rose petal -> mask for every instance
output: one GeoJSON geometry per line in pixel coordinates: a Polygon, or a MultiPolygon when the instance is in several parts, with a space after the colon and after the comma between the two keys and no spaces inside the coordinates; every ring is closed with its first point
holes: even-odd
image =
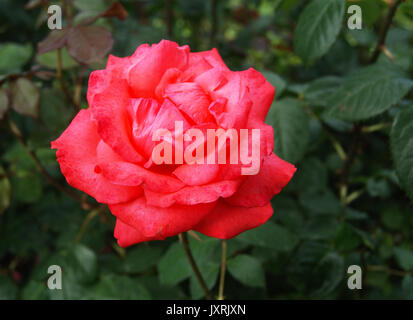
{"type": "Polygon", "coordinates": [[[108,76],[101,72],[93,72],[89,80],[89,89],[96,93],[88,95],[90,108],[97,125],[99,136],[117,153],[125,160],[138,163],[142,162],[143,158],[136,150],[131,142],[131,131],[126,108],[129,98],[129,91],[127,81],[122,79],[113,79],[103,80],[100,78],[108,76]]]}
{"type": "Polygon", "coordinates": [[[151,205],[163,208],[169,207],[175,204],[188,205],[194,205],[202,203],[209,203],[214,202],[221,197],[225,198],[234,194],[237,190],[241,180],[229,180],[227,181],[221,181],[201,186],[191,186],[185,187],[174,193],[161,193],[153,192],[147,189],[144,189],[144,193],[148,204],[151,205]]]}
{"type": "Polygon", "coordinates": [[[275,194],[277,194],[288,184],[296,170],[294,166],[276,156],[275,154],[270,154],[272,155],[264,157],[264,158],[260,172],[256,175],[248,176],[243,182],[236,193],[232,196],[226,199],[226,202],[232,205],[247,207],[252,207],[263,206],[267,204],[275,194]]]}
{"type": "Polygon", "coordinates": [[[114,236],[117,240],[119,246],[125,248],[134,244],[139,243],[145,241],[154,240],[153,238],[145,237],[139,232],[134,228],[126,224],[119,219],[117,219],[116,222],[114,232],[114,236]]]}
{"type": "Polygon", "coordinates": [[[153,135],[157,129],[165,129],[169,131],[174,138],[176,122],[181,122],[183,131],[184,133],[190,126],[184,116],[179,111],[173,103],[166,98],[160,107],[156,100],[149,98],[142,98],[140,99],[131,99],[128,108],[130,114],[132,114],[133,121],[132,128],[132,133],[137,149],[148,158],[151,157],[153,149],[158,142],[153,141],[153,135]]]}
{"type": "Polygon", "coordinates": [[[275,90],[273,86],[269,83],[261,73],[252,68],[238,73],[242,78],[244,83],[249,89],[249,97],[253,104],[249,116],[249,120],[255,119],[264,122],[267,114],[272,103],[274,98],[275,90]]]}
{"type": "Polygon", "coordinates": [[[175,192],[181,189],[186,185],[174,177],[153,172],[139,166],[130,163],[117,161],[111,161],[109,162],[105,161],[98,164],[102,171],[102,175],[112,183],[114,184],[128,186],[138,186],[144,184],[143,187],[155,192],[175,192]]]}
{"type": "Polygon", "coordinates": [[[219,172],[219,164],[199,164],[193,163],[195,164],[185,164],[180,166],[172,172],[177,177],[184,183],[191,186],[202,185],[209,183],[214,180],[217,176],[219,172]]]}
{"type": "Polygon", "coordinates": [[[188,117],[193,120],[196,124],[200,124],[210,122],[214,122],[214,117],[209,113],[208,108],[211,102],[209,98],[198,84],[187,82],[176,84],[170,84],[166,86],[164,96],[170,99],[178,108],[181,111],[188,117]]]}
{"type": "Polygon", "coordinates": [[[193,228],[194,230],[211,237],[222,239],[230,239],[241,233],[250,229],[258,227],[264,223],[272,216],[273,210],[269,203],[261,207],[255,207],[249,208],[232,206],[227,204],[222,200],[220,200],[211,212],[202,219],[200,223],[193,228]]]}
{"type": "Polygon", "coordinates": [[[135,63],[129,70],[128,80],[134,97],[155,97],[155,90],[167,69],[174,68],[181,69],[185,67],[188,61],[189,47],[185,46],[180,47],[177,43],[163,39],[160,43],[152,45],[151,47],[134,55],[135,63]]]}
{"type": "Polygon", "coordinates": [[[97,133],[96,125],[91,119],[90,112],[88,108],[87,110],[81,110],[73,120],[67,129],[62,134],[59,138],[51,143],[52,149],[58,149],[56,153],[61,170],[67,181],[70,185],[87,193],[93,197],[99,202],[104,203],[116,203],[128,201],[140,195],[143,190],[139,187],[133,187],[121,186],[113,184],[100,174],[100,168],[98,167],[99,159],[97,155],[97,147],[101,140],[97,133]]]}
{"type": "Polygon", "coordinates": [[[192,206],[176,205],[166,208],[154,207],[146,203],[145,197],[141,197],[132,201],[108,206],[116,217],[135,229],[144,237],[160,239],[178,234],[189,230],[201,220],[214,207],[215,203],[204,204],[205,203],[192,206]]]}
{"type": "Polygon", "coordinates": [[[195,80],[204,90],[210,94],[212,100],[217,101],[220,99],[226,99],[225,112],[222,113],[217,120],[218,125],[226,129],[231,128],[246,128],[249,113],[253,104],[250,98],[248,84],[245,77],[241,76],[241,72],[233,72],[225,70],[221,68],[213,68],[197,77],[195,80]]]}

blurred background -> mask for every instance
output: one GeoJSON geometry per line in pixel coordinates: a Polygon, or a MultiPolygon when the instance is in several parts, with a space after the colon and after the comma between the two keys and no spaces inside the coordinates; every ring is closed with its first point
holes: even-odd
{"type": "MultiPolygon", "coordinates": [[[[248,0],[135,0],[122,1],[100,0],[0,0],[0,299],[203,299],[203,293],[176,237],[138,245],[125,249],[119,247],[113,237],[114,219],[107,208],[100,207],[90,198],[67,185],[59,169],[54,150],[50,150],[50,142],[60,135],[80,108],[87,108],[86,93],[90,71],[104,68],[108,53],[123,57],[132,54],[141,43],[155,43],[165,38],[190,46],[192,51],[208,50],[215,46],[231,70],[242,70],[252,67],[262,72],[276,89],[276,97],[266,121],[274,127],[276,154],[296,165],[298,171],[289,186],[272,200],[275,214],[268,223],[228,241],[228,270],[225,287],[225,298],[234,299],[413,299],[413,174],[412,82],[413,68],[413,1],[383,0],[248,0]],[[48,28],[48,6],[59,4],[63,10],[63,29],[82,26],[89,36],[69,46],[48,28]],[[63,270],[63,290],[49,290],[47,286],[49,265],[60,265],[63,270]],[[362,269],[363,290],[350,290],[347,285],[349,265],[359,265],[362,269]],[[362,9],[362,29],[350,30],[347,8],[355,3],[362,9]]],[[[209,288],[217,294],[220,254],[219,240],[192,233],[190,244],[196,260],[209,288]]]]}

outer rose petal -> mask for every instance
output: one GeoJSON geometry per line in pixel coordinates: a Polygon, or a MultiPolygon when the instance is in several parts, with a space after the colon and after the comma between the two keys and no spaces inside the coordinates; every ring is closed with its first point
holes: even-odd
{"type": "Polygon", "coordinates": [[[221,199],[210,213],[197,225],[192,229],[208,236],[223,239],[230,239],[241,233],[250,229],[258,227],[264,223],[272,216],[273,210],[270,203],[264,205],[266,206],[249,208],[232,206],[227,204],[221,199]]]}
{"type": "Polygon", "coordinates": [[[207,61],[211,66],[216,67],[222,68],[226,70],[229,70],[225,63],[222,59],[217,49],[213,47],[213,49],[206,51],[190,53],[191,57],[195,59],[201,57],[207,61]]]}
{"type": "Polygon", "coordinates": [[[190,186],[173,193],[156,193],[144,188],[144,191],[147,202],[151,205],[163,208],[169,207],[175,204],[190,205],[194,205],[204,203],[213,203],[221,197],[225,198],[231,196],[236,192],[240,183],[240,180],[229,180],[227,181],[221,181],[201,186],[190,186]]]}
{"type": "Polygon", "coordinates": [[[114,236],[117,240],[119,246],[123,247],[127,247],[137,243],[145,241],[153,240],[155,239],[145,237],[139,232],[134,228],[126,224],[119,219],[117,219],[114,231],[114,236]]]}
{"type": "Polygon", "coordinates": [[[128,81],[133,93],[134,97],[155,97],[155,90],[167,69],[174,68],[181,69],[185,67],[188,61],[189,47],[185,46],[179,47],[177,43],[171,41],[163,40],[159,44],[155,44],[145,50],[142,50],[134,55],[135,64],[129,69],[128,81]]]}
{"type": "Polygon", "coordinates": [[[249,176],[245,179],[236,193],[232,196],[226,199],[227,202],[232,205],[247,207],[252,207],[263,206],[267,204],[275,194],[277,194],[288,184],[296,170],[294,166],[279,158],[273,153],[270,156],[264,157],[263,163],[259,173],[253,176],[249,176]]]}
{"type": "Polygon", "coordinates": [[[269,83],[261,73],[252,68],[248,69],[239,73],[242,78],[249,89],[249,97],[253,103],[249,117],[250,120],[254,119],[259,121],[264,122],[267,114],[272,103],[274,98],[275,90],[273,86],[269,83]]]}
{"type": "Polygon", "coordinates": [[[116,217],[135,229],[145,238],[162,239],[192,229],[204,216],[208,214],[215,205],[215,203],[204,204],[200,204],[192,206],[176,205],[166,208],[159,208],[148,205],[144,197],[141,197],[132,201],[113,205],[109,205],[110,210],[116,217]]]}
{"type": "Polygon", "coordinates": [[[52,148],[58,149],[56,154],[61,170],[67,181],[70,185],[89,194],[99,202],[106,203],[116,203],[128,201],[139,196],[142,192],[141,187],[134,187],[120,186],[113,184],[101,175],[97,166],[99,159],[97,155],[97,147],[101,140],[97,133],[96,125],[91,119],[90,112],[88,108],[79,112],[68,127],[57,140],[52,142],[52,148]]]}
{"type": "Polygon", "coordinates": [[[144,187],[155,192],[175,192],[183,188],[186,185],[174,177],[152,172],[151,171],[134,164],[118,161],[111,161],[103,160],[105,161],[98,164],[102,171],[102,175],[114,184],[128,186],[138,186],[144,184],[144,187]]]}

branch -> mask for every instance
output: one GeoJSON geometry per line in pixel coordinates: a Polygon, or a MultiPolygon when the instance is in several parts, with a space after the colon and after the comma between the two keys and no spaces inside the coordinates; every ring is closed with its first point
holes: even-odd
{"type": "Polygon", "coordinates": [[[79,106],[73,99],[69,90],[65,85],[62,73],[63,66],[62,65],[61,49],[59,47],[57,50],[57,79],[59,80],[60,86],[63,92],[67,99],[73,106],[75,114],[79,111],[79,106]]]}
{"type": "Polygon", "coordinates": [[[218,296],[218,300],[224,300],[224,289],[225,275],[226,269],[227,249],[227,244],[226,240],[221,240],[222,250],[221,265],[220,272],[219,291],[218,296]]]}
{"type": "Polygon", "coordinates": [[[196,277],[198,280],[204,293],[207,300],[211,300],[212,296],[208,289],[206,284],[193,257],[189,244],[189,243],[186,231],[178,235],[181,243],[184,249],[185,253],[194,272],[196,277]]]}
{"type": "Polygon", "coordinates": [[[378,40],[375,48],[371,57],[370,56],[369,64],[374,64],[378,59],[381,52],[385,47],[385,45],[388,33],[394,17],[398,8],[405,0],[395,0],[397,1],[393,1],[389,8],[389,10],[384,23],[380,32],[378,40]]]}

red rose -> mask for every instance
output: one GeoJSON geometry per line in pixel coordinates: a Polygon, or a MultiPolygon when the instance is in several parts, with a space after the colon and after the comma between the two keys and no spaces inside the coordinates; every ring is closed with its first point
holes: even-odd
{"type": "MultiPolygon", "coordinates": [[[[117,219],[115,234],[120,246],[128,246],[142,241],[159,240],[189,230],[195,230],[212,237],[227,239],[264,223],[270,218],[273,212],[270,201],[289,181],[296,170],[294,166],[278,158],[273,152],[273,130],[264,121],[273,99],[274,89],[258,71],[251,69],[240,72],[230,71],[220,57],[216,49],[192,54],[188,46],[180,46],[167,40],[154,45],[141,45],[132,56],[123,58],[110,56],[105,70],[94,71],[89,78],[88,98],[89,108],[79,112],[70,125],[52,145],[56,150],[61,170],[70,185],[89,194],[99,202],[107,204],[117,219]],[[252,148],[253,143],[259,142],[259,173],[254,175],[243,175],[242,170],[247,165],[226,163],[198,164],[188,163],[185,158],[180,165],[174,151],[174,162],[170,164],[156,164],[152,159],[154,148],[161,142],[153,141],[155,130],[164,129],[174,132],[176,122],[182,123],[184,130],[197,128],[202,132],[211,129],[259,130],[259,140],[249,133],[248,146],[252,148]]],[[[170,143],[175,152],[179,147],[174,139],[170,143]]]]}

